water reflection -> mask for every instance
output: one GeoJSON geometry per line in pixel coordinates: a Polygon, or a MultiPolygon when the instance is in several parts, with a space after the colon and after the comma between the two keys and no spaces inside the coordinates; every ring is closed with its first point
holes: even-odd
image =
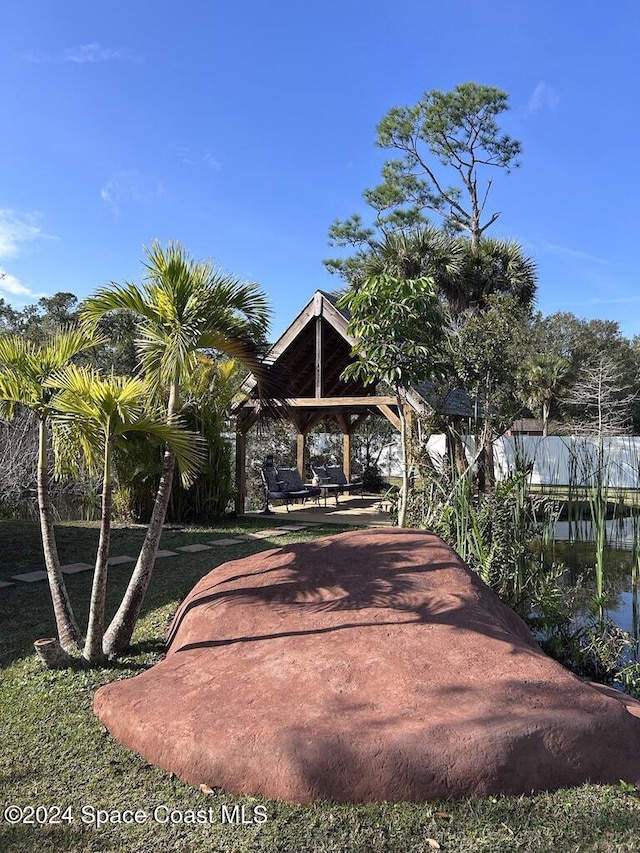
{"type": "MultiPolygon", "coordinates": [[[[639,528],[639,520],[637,516],[628,516],[608,519],[605,524],[607,542],[619,549],[632,549],[634,541],[634,530],[639,528]]],[[[555,539],[561,541],[591,543],[592,549],[595,538],[595,528],[590,518],[586,518],[558,521],[555,526],[555,539]]]]}
{"type": "MultiPolygon", "coordinates": [[[[640,640],[640,607],[639,586],[633,579],[633,562],[636,558],[630,549],[633,542],[632,533],[628,548],[624,547],[627,532],[623,530],[615,545],[608,546],[605,550],[605,589],[607,596],[606,615],[610,620],[636,640],[640,640]]],[[[548,559],[564,564],[565,570],[562,582],[569,594],[567,598],[573,603],[575,616],[588,612],[590,604],[596,594],[594,542],[585,541],[570,542],[559,538],[554,542],[548,559]]],[[[618,519],[611,523],[618,526],[618,519]]]]}

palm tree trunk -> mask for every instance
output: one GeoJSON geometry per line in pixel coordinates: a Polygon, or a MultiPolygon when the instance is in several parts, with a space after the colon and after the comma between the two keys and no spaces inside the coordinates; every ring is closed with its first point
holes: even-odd
{"type": "MultiPolygon", "coordinates": [[[[131,640],[144,598],[148,589],[155,563],[171,493],[176,462],[175,455],[171,447],[166,445],[160,481],[151,517],[140,553],[122,601],[103,638],[103,653],[110,658],[116,657],[127,648],[131,640]]],[[[172,423],[176,416],[178,408],[179,374],[171,384],[167,413],[167,422],[172,423]]]]}
{"type": "Polygon", "coordinates": [[[171,494],[171,489],[175,467],[175,456],[173,450],[167,446],[165,450],[161,478],[152,514],[138,559],[123,599],[104,636],[103,643],[103,651],[110,658],[116,657],[124,651],[129,645],[142,604],[150,582],[160,541],[164,521],[171,494]]]}
{"type": "Polygon", "coordinates": [[[61,569],[55,538],[52,507],[49,488],[47,427],[45,418],[40,418],[39,423],[39,450],[37,474],[38,501],[41,533],[47,574],[60,644],[65,651],[70,652],[83,646],[81,632],[75,619],[61,569]]]}
{"type": "Polygon", "coordinates": [[[93,579],[87,634],[83,656],[88,662],[93,664],[103,662],[104,658],[103,650],[104,620],[107,584],[112,502],[111,459],[111,443],[108,438],[105,442],[105,452],[102,499],[101,525],[99,542],[93,579]]]}

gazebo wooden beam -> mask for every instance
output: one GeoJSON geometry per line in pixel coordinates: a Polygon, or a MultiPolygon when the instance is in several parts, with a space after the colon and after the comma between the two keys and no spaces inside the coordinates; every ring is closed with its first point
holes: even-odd
{"type": "MultiPolygon", "coordinates": [[[[346,396],[342,397],[318,397],[288,398],[284,401],[288,407],[292,409],[299,408],[332,408],[336,409],[343,408],[356,409],[360,407],[392,406],[397,404],[397,398],[393,396],[346,396]]],[[[248,400],[244,404],[245,409],[258,406],[258,401],[248,400]]]]}
{"type": "Polygon", "coordinates": [[[322,316],[318,315],[315,319],[315,398],[322,398],[323,390],[323,325],[322,316]]]}
{"type": "MultiPolygon", "coordinates": [[[[388,404],[379,404],[377,408],[392,424],[397,430],[401,430],[401,424],[399,416],[392,410],[388,404]]],[[[394,397],[394,404],[396,401],[394,397]]]]}

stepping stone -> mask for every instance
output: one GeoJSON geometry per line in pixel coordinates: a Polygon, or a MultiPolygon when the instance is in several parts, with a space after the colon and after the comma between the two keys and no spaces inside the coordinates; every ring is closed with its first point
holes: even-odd
{"type": "Polygon", "coordinates": [[[14,586],[14,584],[10,582],[0,580],[0,588],[5,587],[9,587],[14,586]]]}
{"type": "Polygon", "coordinates": [[[34,571],[27,573],[21,574],[13,577],[14,580],[18,580],[27,583],[32,583],[40,581],[46,579],[47,575],[46,571],[34,571]]]}
{"type": "Polygon", "coordinates": [[[135,562],[135,558],[128,556],[124,555],[122,556],[110,557],[107,562],[109,566],[118,565],[126,563],[135,562]]]}
{"type": "Polygon", "coordinates": [[[159,550],[156,554],[156,559],[168,557],[172,556],[176,556],[178,555],[176,551],[166,550],[159,550]]]}
{"type": "Polygon", "coordinates": [[[78,563],[68,564],[61,567],[61,571],[66,574],[73,574],[90,570],[91,570],[95,567],[93,565],[82,562],[76,562],[78,563]]]}
{"type": "Polygon", "coordinates": [[[289,532],[294,531],[300,531],[308,528],[308,525],[289,524],[291,525],[282,525],[277,529],[280,530],[289,532]]]}
{"type": "Polygon", "coordinates": [[[193,544],[180,547],[177,550],[189,553],[194,553],[202,551],[211,549],[211,545],[199,544],[193,544]]]}
{"type": "Polygon", "coordinates": [[[256,533],[245,534],[243,538],[250,540],[257,540],[274,537],[286,535],[287,531],[282,529],[272,529],[270,530],[257,531],[256,533]]]}
{"type": "Polygon", "coordinates": [[[210,540],[207,544],[211,546],[220,546],[222,547],[241,543],[247,540],[243,537],[234,537],[232,538],[223,538],[216,540],[210,540]]]}

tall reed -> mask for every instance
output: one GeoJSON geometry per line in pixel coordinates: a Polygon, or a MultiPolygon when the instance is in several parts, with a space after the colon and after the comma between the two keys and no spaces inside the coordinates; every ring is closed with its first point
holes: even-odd
{"type": "Polygon", "coordinates": [[[505,478],[497,483],[494,494],[485,494],[476,489],[473,476],[473,462],[460,474],[452,467],[435,474],[432,467],[421,466],[422,485],[412,492],[408,509],[408,521],[410,525],[434,530],[511,606],[525,617],[540,608],[543,597],[556,595],[559,572],[555,566],[549,567],[541,555],[537,564],[532,563],[530,547],[533,538],[551,539],[557,522],[558,504],[543,495],[532,496],[530,486],[532,464],[518,448],[514,454],[514,462],[505,478]]]}

